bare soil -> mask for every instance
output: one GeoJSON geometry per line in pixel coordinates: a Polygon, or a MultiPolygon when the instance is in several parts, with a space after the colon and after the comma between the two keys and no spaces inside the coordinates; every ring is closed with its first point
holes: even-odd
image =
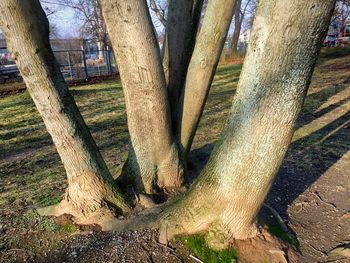
{"type": "MultiPolygon", "coordinates": [[[[296,257],[289,255],[290,250],[276,249],[273,253],[284,251],[290,262],[350,262],[350,258],[343,255],[331,255],[331,251],[339,246],[350,244],[350,74],[350,56],[323,60],[316,69],[310,90],[296,128],[296,132],[289,150],[266,202],[277,211],[287,226],[289,234],[298,241],[300,254],[296,257]]],[[[195,254],[177,241],[173,241],[166,247],[158,242],[158,233],[152,230],[133,231],[119,234],[101,232],[94,226],[82,227],[48,218],[42,218],[33,211],[39,205],[36,200],[23,195],[23,193],[34,194],[35,186],[46,187],[48,201],[51,205],[57,193],[62,193],[65,187],[64,174],[55,177],[57,173],[62,173],[62,167],[58,172],[51,167],[60,161],[52,146],[49,142],[36,145],[29,150],[23,146],[20,150],[0,153],[0,197],[8,200],[0,206],[0,262],[199,262],[195,254]],[[40,174],[37,170],[48,169],[52,169],[52,173],[40,174]],[[35,162],[28,164],[24,163],[34,157],[35,162]],[[49,151],[36,157],[36,152],[49,151]]],[[[195,142],[195,149],[191,154],[191,162],[189,166],[192,176],[189,181],[194,179],[206,162],[222,126],[214,124],[215,120],[223,122],[227,114],[235,87],[225,85],[233,82],[227,78],[233,68],[224,68],[217,74],[195,142]]],[[[108,163],[118,161],[116,169],[122,165],[125,157],[127,139],[120,145],[107,145],[106,138],[110,141],[117,132],[125,134],[125,130],[107,130],[114,125],[104,120],[106,125],[101,136],[99,127],[92,125],[91,129],[108,163]],[[110,151],[118,146],[121,151],[110,151]]],[[[266,261],[259,251],[267,244],[256,240],[249,240],[236,245],[242,256],[239,262],[283,262],[282,258],[276,261],[266,261]]],[[[260,215],[260,219],[270,224],[278,225],[270,211],[263,209],[260,215]]],[[[89,89],[73,91],[74,96],[94,96],[94,100],[102,91],[93,92],[89,89]]],[[[90,108],[83,103],[80,107],[87,118],[90,113],[84,113],[84,107],[90,108]]],[[[46,202],[45,196],[40,196],[41,206],[46,202]]],[[[44,135],[42,143],[48,139],[44,135]]],[[[232,77],[237,78],[239,72],[232,77]]]]}

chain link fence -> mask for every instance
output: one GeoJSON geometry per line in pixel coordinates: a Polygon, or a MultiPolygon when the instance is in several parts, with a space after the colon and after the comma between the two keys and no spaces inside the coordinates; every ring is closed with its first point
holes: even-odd
{"type": "MultiPolygon", "coordinates": [[[[60,69],[66,81],[87,80],[95,77],[115,75],[118,71],[117,65],[113,51],[106,49],[104,50],[88,51],[78,49],[74,50],[75,49],[59,50],[53,51],[56,58],[60,66],[60,69]]],[[[6,48],[0,48],[0,84],[4,84],[6,82],[21,81],[20,74],[14,60],[6,48]]]]}
{"type": "Polygon", "coordinates": [[[83,50],[64,50],[54,51],[55,56],[60,66],[61,71],[63,75],[66,80],[86,80],[92,77],[107,76],[116,74],[118,71],[116,62],[114,54],[111,50],[108,49],[104,50],[99,50],[91,52],[87,52],[83,50]]]}

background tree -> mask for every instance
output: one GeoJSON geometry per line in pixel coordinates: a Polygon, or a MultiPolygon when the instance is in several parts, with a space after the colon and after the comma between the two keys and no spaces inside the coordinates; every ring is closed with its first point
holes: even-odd
{"type": "Polygon", "coordinates": [[[236,3],[234,17],[233,21],[234,29],[232,36],[231,43],[231,51],[233,54],[237,53],[238,49],[239,38],[241,33],[242,29],[246,30],[250,28],[251,28],[252,23],[255,15],[256,9],[258,2],[258,0],[246,0],[242,2],[242,0],[237,0],[236,3]]]}
{"type": "MultiPolygon", "coordinates": [[[[167,15],[168,5],[168,1],[162,0],[149,0],[149,7],[159,22],[163,27],[166,27],[167,21],[167,15]]],[[[156,21],[155,26],[155,27],[159,26],[159,25],[156,21]]]]}
{"type": "Polygon", "coordinates": [[[346,20],[348,20],[350,13],[350,1],[348,0],[337,0],[336,3],[335,9],[332,18],[332,22],[340,22],[342,26],[343,25],[345,24],[346,20]]]}
{"type": "Polygon", "coordinates": [[[106,31],[106,27],[102,16],[101,11],[99,0],[61,0],[57,1],[45,0],[40,0],[44,4],[49,4],[50,6],[67,7],[72,9],[75,11],[76,19],[80,20],[81,24],[80,30],[80,34],[83,39],[92,39],[96,41],[99,52],[99,59],[104,59],[104,54],[103,50],[107,49],[108,43],[108,36],[106,31]]]}

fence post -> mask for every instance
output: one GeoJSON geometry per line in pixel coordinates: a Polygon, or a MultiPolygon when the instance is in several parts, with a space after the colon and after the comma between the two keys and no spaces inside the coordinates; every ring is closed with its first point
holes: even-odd
{"type": "Polygon", "coordinates": [[[69,67],[71,80],[73,80],[72,68],[71,63],[70,53],[71,52],[67,51],[68,65],[69,67]]]}
{"type": "Polygon", "coordinates": [[[82,44],[81,48],[83,63],[85,76],[85,80],[88,80],[88,71],[86,63],[86,59],[85,52],[83,45],[82,44]]]}
{"type": "Polygon", "coordinates": [[[106,58],[107,62],[108,75],[111,75],[112,73],[112,68],[110,56],[110,50],[108,45],[107,45],[106,49],[107,57],[106,55],[107,59],[106,58]]]}

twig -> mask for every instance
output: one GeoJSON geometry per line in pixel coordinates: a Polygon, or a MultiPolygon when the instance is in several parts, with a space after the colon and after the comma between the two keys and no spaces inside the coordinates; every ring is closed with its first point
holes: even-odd
{"type": "Polygon", "coordinates": [[[263,206],[268,209],[272,213],[276,220],[279,224],[284,232],[288,233],[289,232],[288,228],[281,217],[275,209],[268,205],[269,204],[264,203],[263,206]]]}
{"type": "Polygon", "coordinates": [[[157,242],[157,244],[172,251],[176,251],[174,249],[170,247],[159,242],[157,242]]]}
{"type": "Polygon", "coordinates": [[[8,250],[9,252],[12,251],[18,251],[25,252],[25,250],[23,249],[17,248],[13,248],[8,250]]]}
{"type": "Polygon", "coordinates": [[[179,258],[174,252],[169,254],[171,255],[177,259],[180,261],[178,262],[184,262],[180,259],[182,258],[179,258]]]}
{"type": "Polygon", "coordinates": [[[317,191],[313,192],[311,192],[312,194],[316,196],[319,200],[320,201],[324,204],[330,206],[335,209],[338,210],[336,206],[337,205],[335,205],[332,203],[324,201],[323,199],[317,191]]]}
{"type": "Polygon", "coordinates": [[[203,263],[205,263],[196,257],[192,255],[188,256],[198,262],[203,263]]]}
{"type": "Polygon", "coordinates": [[[323,255],[327,256],[327,253],[317,248],[310,244],[310,247],[316,251],[323,254],[323,255]]]}

